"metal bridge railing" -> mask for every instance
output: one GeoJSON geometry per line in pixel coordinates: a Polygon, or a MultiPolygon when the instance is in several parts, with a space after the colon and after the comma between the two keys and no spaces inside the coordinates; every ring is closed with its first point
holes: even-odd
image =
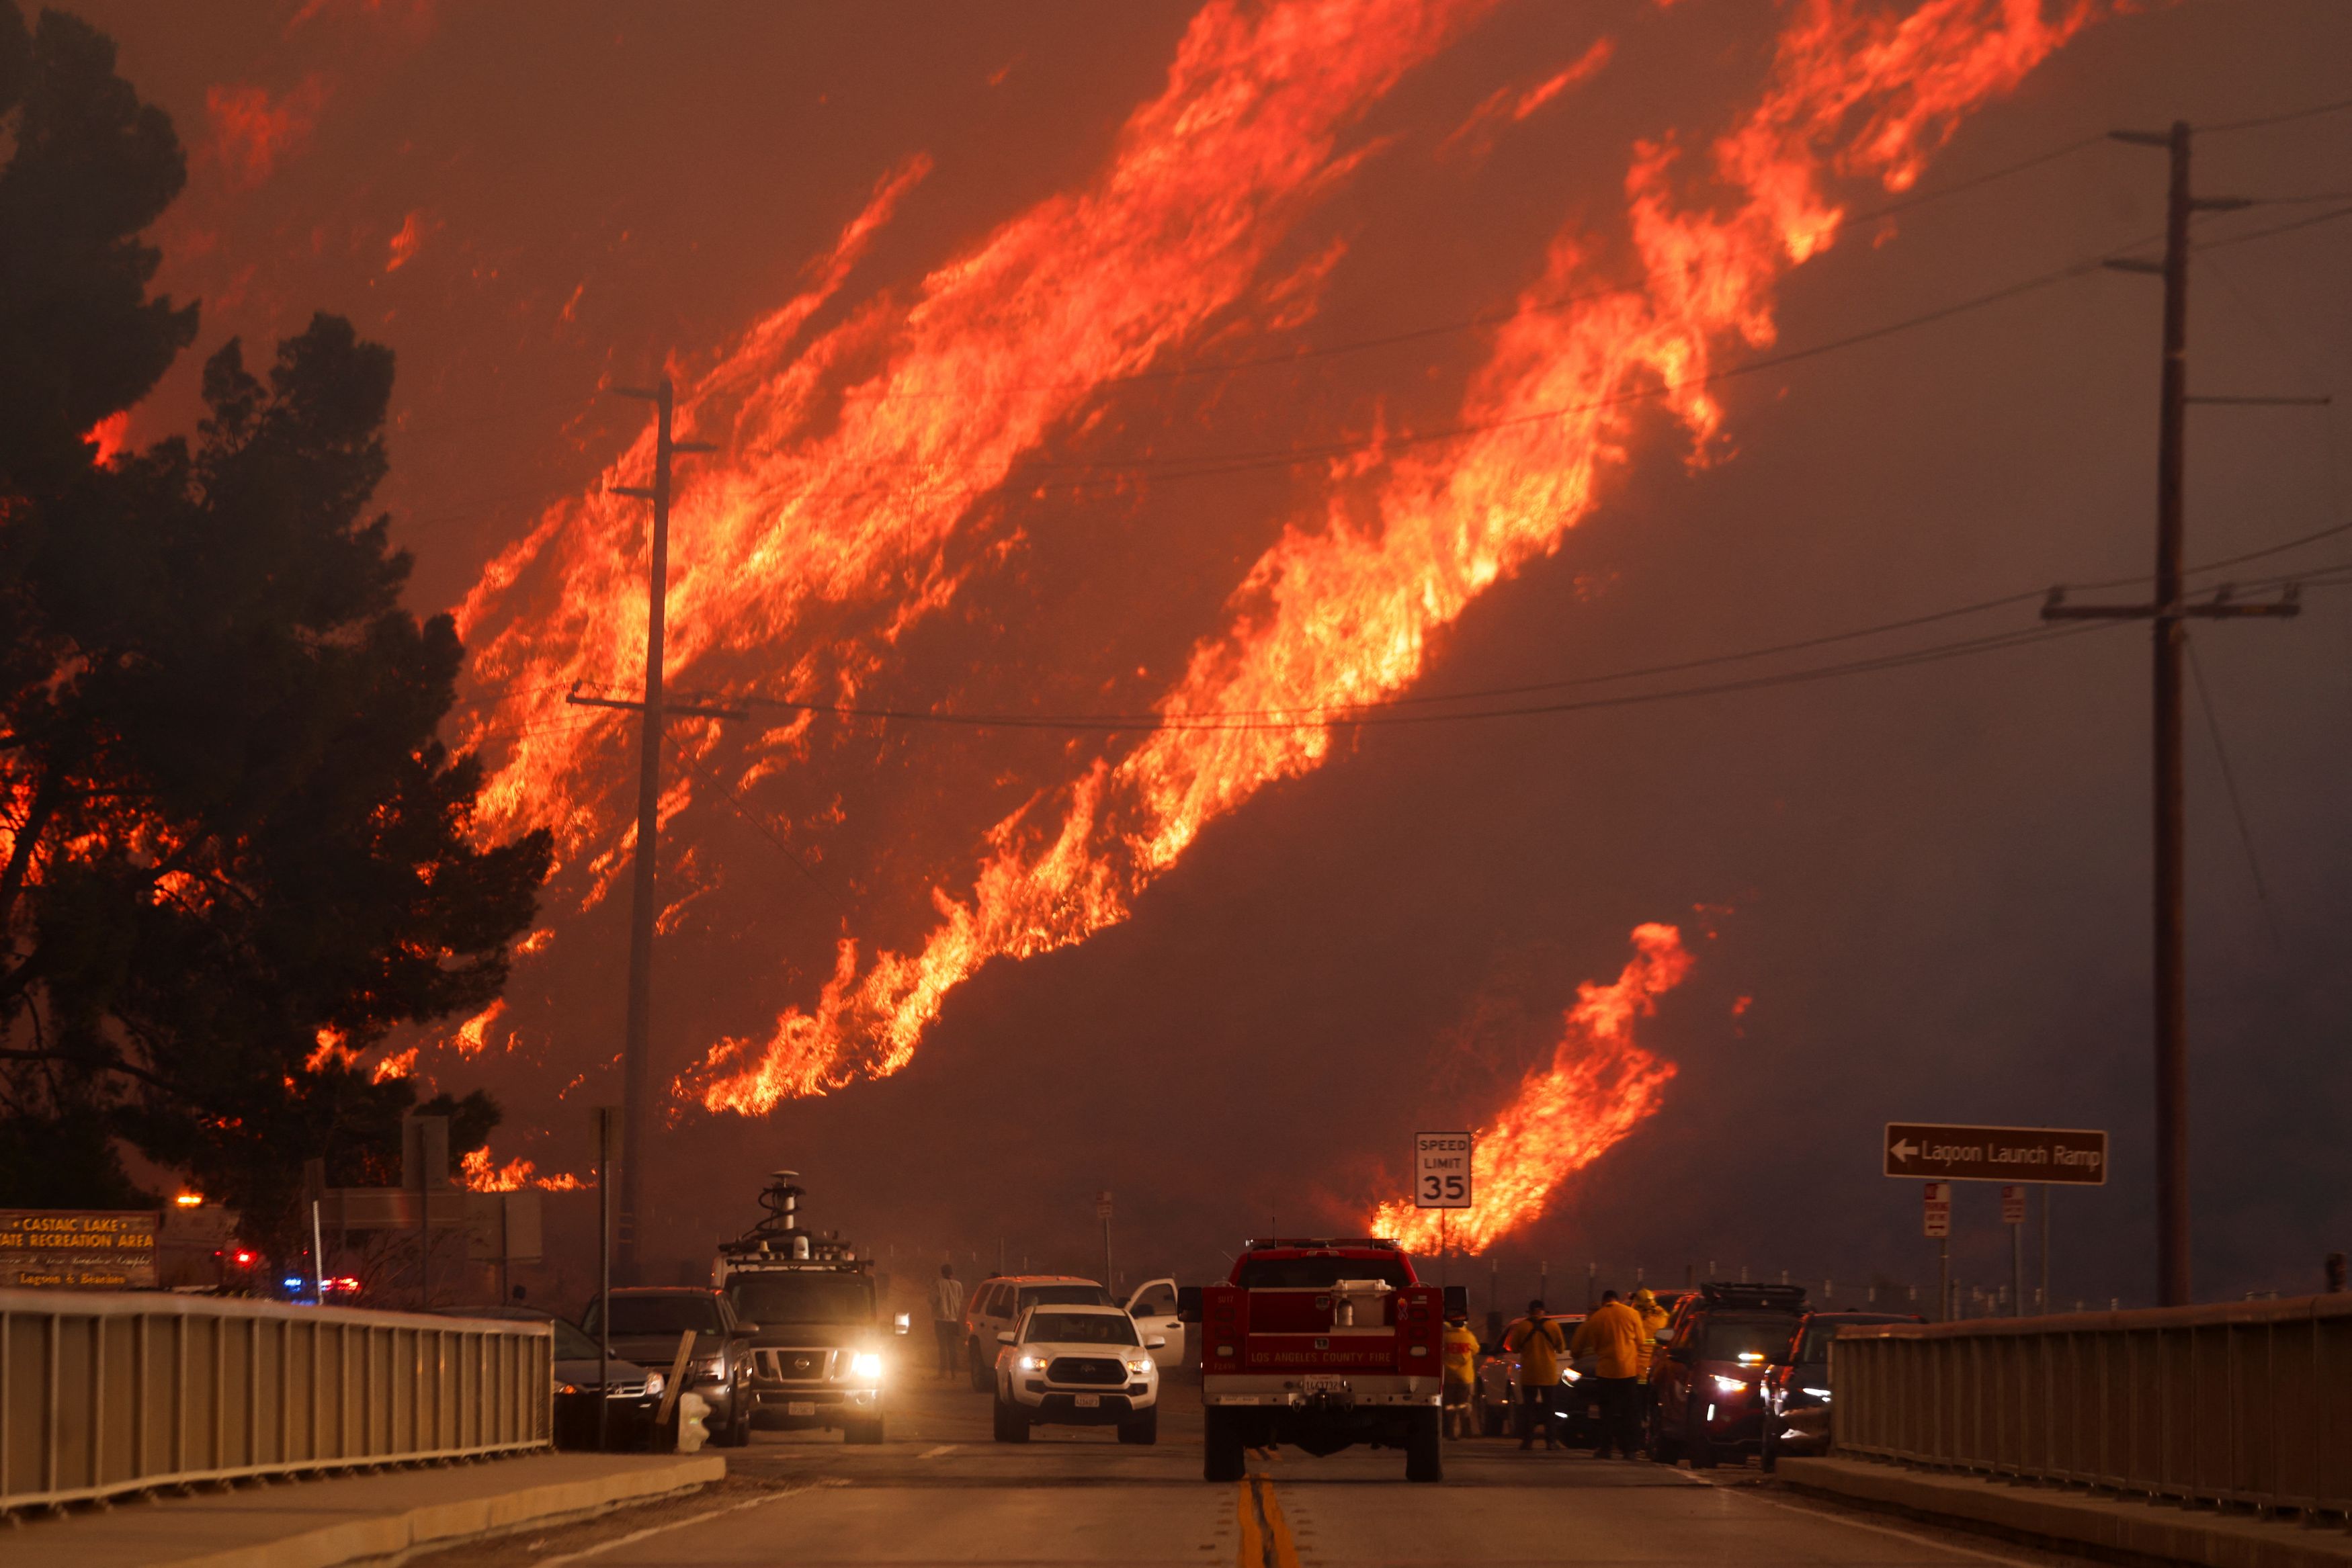
{"type": "Polygon", "coordinates": [[[73,1502],[177,1484],[513,1453],[551,1447],[554,1344],[547,1323],[294,1306],[268,1301],[136,1293],[82,1295],[0,1289],[0,1510],[73,1502]]]}
{"type": "Polygon", "coordinates": [[[2352,1511],[2352,1295],[2298,1300],[1845,1330],[1832,1344],[1835,1453],[2000,1476],[2074,1484],[2146,1497],[2335,1516],[2352,1511]]]}

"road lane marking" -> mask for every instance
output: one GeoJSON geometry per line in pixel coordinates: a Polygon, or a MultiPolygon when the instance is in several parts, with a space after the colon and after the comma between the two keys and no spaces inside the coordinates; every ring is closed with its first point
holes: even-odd
{"type": "Polygon", "coordinates": [[[918,1456],[919,1459],[930,1459],[941,1457],[956,1451],[960,1445],[954,1444],[946,1444],[929,1449],[918,1456]]]}
{"type": "MultiPolygon", "coordinates": [[[[1676,1469],[1668,1471],[1681,1479],[1728,1494],[1743,1496],[1755,1502],[1807,1517],[1825,1520],[1923,1546],[2012,1568],[2044,1568],[2025,1559],[2005,1556],[1956,1544],[1898,1529],[1850,1518],[1833,1507],[1819,1509],[1801,1508],[1758,1494],[1750,1488],[1736,1488],[1676,1469]]],[[[2062,1551],[2053,1554],[2069,1555],[2062,1551]]]]}
{"type": "Polygon", "coordinates": [[[1238,1568],[1301,1568],[1296,1546],[1279,1505],[1272,1478],[1253,1471],[1240,1484],[1240,1538],[1237,1557],[1238,1568]]]}
{"type": "Polygon", "coordinates": [[[640,1530],[609,1541],[590,1545],[574,1552],[533,1560],[532,1568],[552,1568],[587,1559],[671,1531],[776,1501],[806,1490],[850,1486],[847,1478],[826,1477],[745,1500],[640,1530]]]}

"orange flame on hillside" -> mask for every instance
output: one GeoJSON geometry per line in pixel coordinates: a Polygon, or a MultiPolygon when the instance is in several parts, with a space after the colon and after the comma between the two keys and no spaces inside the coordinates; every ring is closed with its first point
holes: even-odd
{"type": "Polygon", "coordinates": [[[2045,16],[2042,0],[1927,0],[1899,16],[1850,0],[1811,0],[1796,7],[1759,103],[1711,145],[1708,173],[1686,205],[1675,182],[1682,156],[1672,141],[1635,145],[1626,186],[1639,277],[1570,315],[1540,307],[1593,284],[1587,237],[1563,231],[1465,393],[1457,432],[1406,449],[1368,497],[1335,481],[1324,515],[1295,521],[1253,567],[1230,602],[1231,631],[1196,644],[1185,674],[1158,705],[1171,723],[1118,758],[1100,757],[1058,792],[1059,821],[1045,793],[997,825],[970,896],[932,892],[942,918],[916,953],[877,952],[866,966],[847,938],[813,1009],[787,1009],[765,1040],[723,1040],[683,1090],[709,1108],[751,1113],[904,1067],[952,988],[993,957],[1025,957],[1069,945],[1125,918],[1132,899],[1181,857],[1204,827],[1273,783],[1313,770],[1329,755],[1334,733],[1317,716],[1388,698],[1419,678],[1437,637],[1485,591],[1547,554],[1592,509],[1602,473],[1626,462],[1640,400],[1662,401],[1706,455],[1723,419],[1707,383],[1722,345],[1773,340],[1772,289],[1788,272],[1832,243],[1844,213],[1823,190],[1835,175],[1905,189],[1969,110],[2010,89],[2092,17],[2093,0],[2045,16]],[[1201,722],[1219,714],[1273,716],[1271,724],[1201,722]]]}
{"type": "MultiPolygon", "coordinates": [[[[722,444],[722,458],[680,469],[672,528],[680,542],[668,598],[668,676],[702,668],[708,682],[793,641],[821,607],[882,606],[884,643],[952,598],[958,582],[940,546],[1027,454],[1108,381],[1141,371],[1236,303],[1297,216],[1360,160],[1338,141],[1370,104],[1496,0],[1213,0],[1192,22],[1162,93],[1129,117],[1107,171],[1085,190],[1043,202],[926,277],[912,302],[875,301],[803,345],[800,337],[930,162],[920,157],[885,182],[792,302],[758,323],[678,398],[680,433],[722,444]]],[[[502,626],[476,648],[475,674],[510,694],[477,732],[520,731],[483,798],[486,828],[551,824],[565,852],[604,841],[591,868],[617,866],[632,832],[606,793],[631,731],[623,723],[530,723],[565,685],[641,682],[646,616],[642,503],[610,497],[615,485],[641,483],[652,458],[649,434],[613,465],[599,496],[551,508],[533,533],[494,560],[457,616],[467,637],[496,615],[502,626]]],[[[876,655],[850,643],[761,674],[805,689],[830,658],[847,689],[862,682],[876,655]]],[[[771,766],[798,747],[802,727],[783,726],[760,742],[771,766]]],[[[689,759],[710,743],[681,731],[689,759]]]]}
{"type": "Polygon", "coordinates": [[[538,1175],[535,1162],[526,1157],[518,1157],[500,1165],[497,1164],[486,1146],[466,1154],[460,1163],[463,1184],[469,1190],[478,1192],[512,1192],[530,1188],[548,1191],[581,1191],[588,1185],[572,1173],[556,1173],[546,1176],[538,1175]]]}
{"type": "Polygon", "coordinates": [[[1371,1234],[1396,1239],[1409,1252],[1435,1252],[1443,1237],[1450,1246],[1476,1253],[1540,1217],[1560,1182],[1597,1160],[1657,1109],[1676,1067],[1635,1044],[1633,1023],[1654,1013],[1657,998],[1681,982],[1693,964],[1676,926],[1648,922],[1633,929],[1635,955],[1612,984],[1583,983],[1568,1012],[1549,1068],[1528,1074],[1507,1108],[1478,1133],[1473,1158],[1473,1207],[1456,1210],[1421,1209],[1406,1202],[1381,1202],[1370,1216],[1371,1234]]]}

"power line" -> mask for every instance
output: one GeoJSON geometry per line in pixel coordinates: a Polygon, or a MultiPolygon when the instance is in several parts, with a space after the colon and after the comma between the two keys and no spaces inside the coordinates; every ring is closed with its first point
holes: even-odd
{"type": "Polygon", "coordinates": [[[772,827],[770,823],[745,803],[715,772],[706,767],[699,758],[681,747],[678,755],[688,767],[721,795],[742,820],[779,850],[809,883],[816,888],[845,915],[850,913],[845,901],[772,827]]]}
{"type": "Polygon", "coordinates": [[[1622,707],[1804,684],[1842,675],[1910,666],[2062,639],[2105,623],[2090,623],[2059,632],[2035,627],[1864,659],[1778,674],[1652,692],[1448,713],[1395,713],[1367,716],[1364,709],[1339,709],[1286,721],[1199,716],[1132,720],[1112,716],[960,715],[754,697],[740,699],[749,705],[841,717],[1003,728],[1032,728],[1089,733],[1285,731],[1310,728],[1365,729],[1533,716],[1622,707]]]}
{"type": "Polygon", "coordinates": [[[2234,132],[2294,122],[2352,109],[2352,99],[2345,99],[2305,109],[2267,116],[2193,127],[2197,134],[2215,134],[2234,132]]]}
{"type": "Polygon", "coordinates": [[[1942,321],[2096,272],[2110,259],[2111,253],[2074,263],[1947,306],[1812,345],[1756,359],[1721,370],[1548,409],[1412,433],[1319,444],[1308,446],[1116,464],[1034,465],[1122,473],[1163,479],[1211,476],[1271,466],[1290,466],[1334,456],[1461,440],[1506,429],[1656,399],[1809,361],[1942,321]]]}
{"type": "MultiPolygon", "coordinates": [[[[1396,331],[1272,353],[1196,364],[1147,369],[1108,377],[1011,384],[998,390],[1052,391],[1095,389],[1171,382],[1267,368],[1276,368],[1386,348],[1502,325],[1523,317],[1554,313],[1628,291],[1617,285],[1396,331]]],[[[1907,194],[1880,205],[1846,214],[1843,223],[1867,223],[1916,208],[2025,172],[2106,141],[2104,134],[2084,137],[2008,165],[1946,185],[1907,194]]],[[[934,398],[966,395],[960,392],[888,393],[889,397],[934,398]]]]}
{"type": "Polygon", "coordinates": [[[2196,687],[2254,888],[2276,950],[2283,958],[2286,949],[2245,813],[2241,792],[2223,737],[2210,690],[2193,634],[2183,635],[2196,687]]]}
{"type": "MultiPolygon", "coordinates": [[[[1737,664],[1904,631],[2045,599],[2051,590],[2040,587],[1891,621],[1732,652],[1609,672],[1453,692],[1406,694],[1350,704],[1205,711],[1173,717],[1203,720],[1290,720],[1262,727],[1292,728],[1325,722],[1324,716],[1449,703],[1474,702],[1602,685],[1737,664]]],[[[932,710],[881,709],[702,693],[712,700],[814,712],[833,716],[913,720],[972,727],[1150,730],[1169,727],[1169,716],[1154,711],[1126,710],[1090,714],[944,714],[932,710]]],[[[2188,575],[2200,576],[2284,553],[2352,532],[2350,521],[2188,568],[2188,575]]],[[[2334,586],[2332,580],[2313,575],[2352,567],[2352,562],[2330,562],[2294,574],[2242,585],[2253,591],[2293,583],[2334,586]]],[[[2061,585],[2068,591],[2096,591],[2140,585],[2152,580],[2144,574],[2061,585]]]]}
{"type": "Polygon", "coordinates": [[[2352,204],[2327,212],[2291,221],[2266,228],[2237,234],[2200,243],[2190,247],[2193,251],[2207,252],[2258,241],[2336,221],[2352,214],[2352,204]]]}

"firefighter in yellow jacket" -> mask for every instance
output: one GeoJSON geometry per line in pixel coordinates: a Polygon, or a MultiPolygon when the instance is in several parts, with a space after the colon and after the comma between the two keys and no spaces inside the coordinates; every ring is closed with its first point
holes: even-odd
{"type": "Polygon", "coordinates": [[[1634,1395],[1634,1419],[1645,1440],[1654,1416],[1654,1398],[1651,1385],[1651,1370],[1661,1348],[1657,1337],[1669,1324],[1670,1315],[1647,1287],[1636,1289],[1632,1300],[1633,1308],[1643,1321],[1642,1362],[1634,1395]]]}
{"type": "Polygon", "coordinates": [[[1468,1327],[1466,1312],[1454,1312],[1447,1316],[1442,1341],[1442,1386],[1446,1437],[1459,1439],[1472,1436],[1476,1361],[1480,1347],[1476,1337],[1468,1327]]]}
{"type": "Polygon", "coordinates": [[[1615,1453],[1632,1459],[1638,1446],[1634,1404],[1638,1378],[1648,1360],[1643,1347],[1646,1333],[1641,1316],[1612,1290],[1604,1291],[1601,1303],[1579,1326],[1569,1348],[1571,1358],[1590,1354],[1596,1364],[1593,1377],[1601,1410],[1601,1437],[1593,1457],[1607,1458],[1615,1453]]]}

